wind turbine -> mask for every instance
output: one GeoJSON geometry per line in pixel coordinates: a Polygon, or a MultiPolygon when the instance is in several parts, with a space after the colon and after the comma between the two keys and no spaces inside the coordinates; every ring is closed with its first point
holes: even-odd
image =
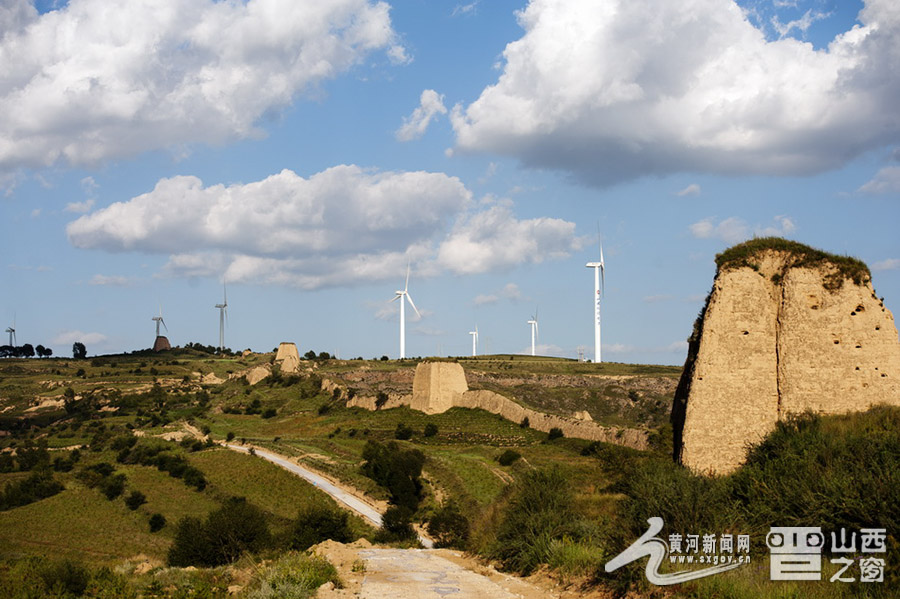
{"type": "Polygon", "coordinates": [[[477,355],[478,329],[477,325],[476,323],[474,331],[470,331],[469,334],[472,335],[472,357],[478,356],[477,355]]]}
{"type": "Polygon", "coordinates": [[[535,345],[538,334],[537,307],[535,312],[531,319],[527,322],[531,327],[531,355],[534,356],[536,355],[535,351],[536,345],[535,345]]]}
{"type": "Polygon", "coordinates": [[[167,327],[164,322],[161,312],[161,304],[159,310],[159,315],[150,319],[156,322],[156,337],[160,337],[160,323],[165,329],[168,333],[167,327]]]}
{"type": "Polygon", "coordinates": [[[599,240],[599,225],[598,228],[599,262],[587,262],[586,267],[594,269],[594,334],[595,354],[594,363],[601,363],[601,298],[605,290],[604,263],[602,248],[602,241],[599,240]]]}
{"type": "Polygon", "coordinates": [[[223,295],[224,301],[220,304],[216,304],[215,308],[219,309],[220,313],[219,334],[219,349],[220,351],[224,350],[225,344],[224,338],[225,324],[227,317],[227,289],[223,280],[223,295]]]}
{"type": "Polygon", "coordinates": [[[14,317],[14,321],[12,325],[8,327],[5,331],[9,334],[9,346],[15,347],[16,336],[15,335],[16,331],[15,326],[15,314],[14,317]]]}
{"type": "Polygon", "coordinates": [[[399,359],[405,359],[405,310],[404,297],[419,317],[421,316],[408,292],[408,287],[410,268],[408,263],[406,279],[404,290],[399,290],[395,292],[395,296],[390,302],[400,299],[400,354],[399,359]]]}

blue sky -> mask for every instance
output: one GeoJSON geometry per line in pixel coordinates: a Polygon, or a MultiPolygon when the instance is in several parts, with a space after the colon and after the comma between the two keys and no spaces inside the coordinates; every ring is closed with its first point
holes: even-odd
{"type": "Polygon", "coordinates": [[[875,289],[896,312],[900,295],[900,16],[892,0],[860,2],[767,0],[671,2],[546,0],[495,2],[329,0],[321,2],[169,0],[138,2],[0,0],[0,208],[2,212],[0,320],[4,328],[15,321],[19,343],[43,344],[66,356],[73,341],[83,341],[91,355],[150,347],[160,304],[172,343],[216,344],[223,278],[228,280],[228,347],[268,351],[282,341],[344,357],[398,356],[398,310],[390,301],[411,263],[410,292],[423,317],[407,312],[407,355],[468,355],[472,327],[479,326],[481,353],[530,351],[529,317],[538,309],[540,354],[561,356],[591,355],[593,275],[583,264],[596,259],[599,222],[607,270],[603,323],[604,360],[681,365],[692,323],[713,280],[715,253],[755,235],[779,234],[829,251],[857,256],[872,266],[875,289]]]}

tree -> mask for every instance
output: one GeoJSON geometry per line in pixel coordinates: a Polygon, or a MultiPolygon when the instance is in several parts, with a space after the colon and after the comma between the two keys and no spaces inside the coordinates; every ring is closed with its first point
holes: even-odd
{"type": "Polygon", "coordinates": [[[45,347],[44,354],[45,357],[50,357],[53,355],[53,351],[51,348],[47,347],[45,347]]]}
{"type": "Polygon", "coordinates": [[[45,355],[45,349],[43,345],[39,344],[35,347],[35,351],[39,358],[43,358],[45,355]]]}
{"type": "Polygon", "coordinates": [[[86,348],[84,344],[80,342],[74,342],[72,348],[73,354],[73,358],[78,359],[82,359],[86,358],[86,348]]]}
{"type": "Polygon", "coordinates": [[[25,343],[21,348],[21,354],[23,357],[30,358],[35,355],[35,348],[29,343],[25,343]]]}

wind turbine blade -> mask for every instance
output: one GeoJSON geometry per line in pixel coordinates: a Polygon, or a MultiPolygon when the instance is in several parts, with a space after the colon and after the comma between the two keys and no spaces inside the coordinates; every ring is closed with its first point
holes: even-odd
{"type": "Polygon", "coordinates": [[[602,247],[602,242],[600,248],[600,263],[601,285],[601,295],[605,295],[605,268],[602,247]]]}
{"type": "Polygon", "coordinates": [[[388,303],[393,302],[401,298],[403,296],[400,294],[396,294],[388,303]]]}
{"type": "Polygon", "coordinates": [[[168,333],[168,331],[167,326],[161,316],[160,318],[160,322],[163,326],[168,333]]]}
{"type": "Polygon", "coordinates": [[[225,283],[223,280],[223,289],[224,305],[227,306],[227,288],[225,283]]]}
{"type": "Polygon", "coordinates": [[[407,293],[405,295],[411,306],[419,317],[421,318],[421,315],[417,309],[410,295],[407,293]]]}
{"type": "Polygon", "coordinates": [[[408,285],[410,273],[410,263],[408,262],[405,287],[404,286],[404,291],[408,291],[408,285]]]}

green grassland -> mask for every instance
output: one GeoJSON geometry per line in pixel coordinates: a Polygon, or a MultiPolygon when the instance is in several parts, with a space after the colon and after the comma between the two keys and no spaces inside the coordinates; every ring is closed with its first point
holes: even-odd
{"type": "MultiPolygon", "coordinates": [[[[387,379],[409,381],[417,361],[327,360],[308,361],[300,376],[277,374],[251,386],[238,374],[271,361],[272,354],[222,358],[188,349],[157,355],[146,353],[90,359],[1,360],[0,370],[0,458],[36,446],[47,447],[50,461],[71,456],[71,447],[83,446],[74,468],[52,472],[64,489],[56,495],[0,512],[0,583],[29,556],[71,558],[96,566],[116,566],[141,554],[162,563],[176,535],[176,523],[183,517],[203,518],[237,495],[262,510],[274,535],[286,535],[301,507],[334,505],[331,499],[301,479],[257,457],[220,448],[163,441],[161,436],[184,435],[187,429],[208,431],[212,440],[242,442],[287,455],[382,500],[388,491],[360,471],[366,443],[394,441],[398,428],[411,428],[411,436],[397,444],[423,453],[424,500],[414,518],[421,524],[452,499],[469,520],[472,534],[467,548],[498,559],[497,546],[511,507],[537,473],[555,471],[565,482],[567,523],[561,530],[536,540],[542,549],[529,557],[553,566],[556,572],[617,592],[623,584],[650,596],[657,591],[642,586],[639,566],[614,579],[602,572],[603,563],[643,533],[648,515],[660,515],[685,529],[765,532],[768,521],[791,513],[764,489],[798,490],[793,500],[824,519],[830,513],[847,514],[848,505],[825,501],[835,489],[852,491],[828,470],[840,465],[878,497],[853,496],[859,513],[895,518],[898,482],[893,460],[900,420],[896,412],[824,419],[808,440],[758,449],[763,457],[728,479],[697,478],[671,463],[664,442],[645,452],[568,438],[548,440],[548,435],[481,410],[455,409],[431,416],[405,407],[373,411],[346,407],[345,401],[321,390],[323,377],[352,387],[361,372],[373,375],[368,392],[387,379]],[[142,434],[137,445],[157,443],[204,474],[206,485],[201,491],[153,466],[119,462],[121,442],[142,434]],[[84,471],[105,462],[126,478],[124,493],[111,500],[87,484],[84,471]],[[145,494],[146,502],[131,511],[124,500],[134,490],[145,494]],[[160,531],[150,533],[149,518],[159,512],[168,522],[160,531]],[[498,460],[507,449],[521,456],[505,467],[498,460]],[[853,438],[848,452],[827,440],[853,438]],[[807,460],[780,458],[779,450],[807,460]],[[759,510],[745,500],[757,496],[759,510]],[[866,468],[882,469],[880,479],[866,468]]],[[[523,381],[512,387],[497,383],[497,391],[537,409],[560,413],[586,409],[602,423],[649,428],[668,439],[666,396],[629,380],[676,381],[681,369],[667,366],[580,363],[570,360],[508,356],[458,360],[487,389],[491,378],[523,381]]],[[[767,562],[761,558],[752,570],[680,587],[671,597],[803,596],[812,586],[773,586],[760,578],[767,562]]],[[[30,473],[0,468],[0,489],[26,481],[30,473]]],[[[349,521],[354,533],[372,538],[374,531],[354,516],[349,521]]],[[[857,591],[834,586],[820,589],[828,597],[844,597],[857,591]]],[[[202,575],[218,579],[218,569],[202,575]]]]}

